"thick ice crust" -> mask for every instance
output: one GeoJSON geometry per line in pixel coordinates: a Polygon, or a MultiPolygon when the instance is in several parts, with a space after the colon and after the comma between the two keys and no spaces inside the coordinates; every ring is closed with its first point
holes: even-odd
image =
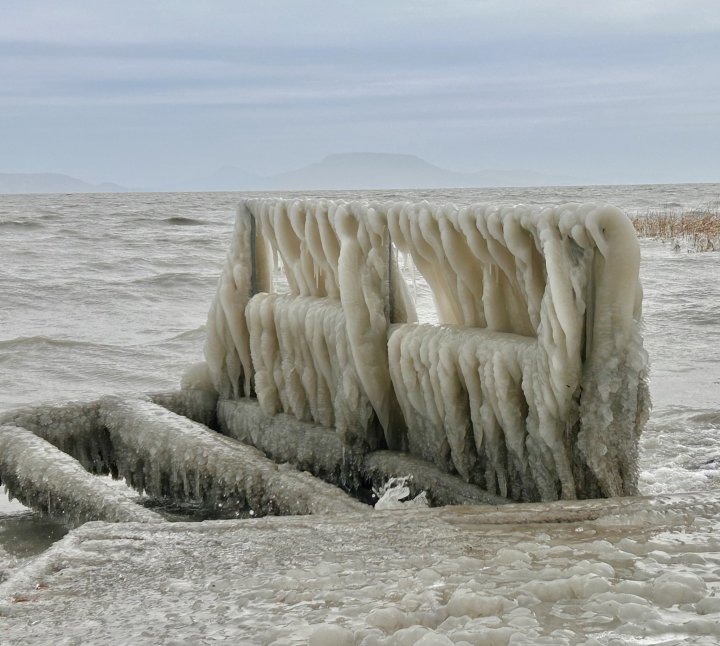
{"type": "Polygon", "coordinates": [[[403,281],[390,281],[390,274],[399,275],[396,261],[390,257],[389,236],[384,214],[360,202],[349,203],[307,200],[245,200],[238,210],[235,233],[208,320],[208,337],[205,354],[213,384],[223,398],[245,396],[254,391],[265,411],[290,413],[299,419],[337,428],[344,438],[368,444],[371,448],[384,444],[399,448],[402,441],[402,423],[395,420],[397,412],[389,375],[386,347],[389,320],[401,322],[415,321],[414,307],[403,281]],[[267,294],[273,290],[269,279],[272,261],[283,266],[291,293],[283,298],[267,294]]]}
{"type": "Polygon", "coordinates": [[[149,402],[105,399],[101,409],[102,424],[108,431],[115,452],[117,473],[134,488],[156,497],[167,497],[178,500],[199,500],[210,506],[249,508],[255,515],[364,512],[367,508],[338,489],[288,465],[277,465],[253,447],[247,446],[149,402]]]}
{"type": "MultiPolygon", "coordinates": [[[[160,517],[123,498],[121,491],[90,474],[107,474],[123,479],[138,491],[154,497],[201,503],[208,507],[252,511],[254,515],[359,512],[367,512],[370,508],[353,499],[341,490],[286,464],[276,464],[254,448],[237,442],[151,401],[156,400],[199,418],[217,419],[215,408],[209,410],[209,403],[217,401],[216,395],[201,390],[149,395],[147,400],[126,401],[111,397],[84,403],[39,406],[4,412],[0,418],[0,476],[15,498],[39,511],[57,517],[66,514],[68,523],[75,524],[89,520],[139,520],[160,517]],[[117,512],[115,498],[126,503],[117,512]]],[[[322,450],[318,445],[310,458],[293,462],[316,472],[323,469],[322,450]]]]}
{"type": "Polygon", "coordinates": [[[409,428],[410,449],[502,495],[522,500],[631,495],[637,493],[637,444],[650,405],[646,383],[647,361],[640,335],[641,291],[639,281],[639,249],[632,224],[617,208],[570,204],[537,212],[525,207],[474,206],[463,209],[425,204],[392,206],[387,217],[394,243],[410,254],[432,289],[443,326],[397,326],[389,341],[392,382],[409,428]]]}
{"type": "Polygon", "coordinates": [[[221,432],[242,442],[256,447],[276,463],[291,463],[302,471],[307,471],[324,480],[352,490],[360,486],[360,472],[365,454],[352,445],[346,444],[334,429],[300,421],[292,416],[284,414],[267,415],[256,400],[242,399],[238,400],[219,400],[218,405],[218,419],[221,432]]]}
{"type": "Polygon", "coordinates": [[[76,460],[89,472],[95,474],[110,474],[115,461],[113,447],[106,430],[101,423],[100,417],[101,399],[87,402],[72,402],[61,404],[47,404],[11,410],[0,414],[0,424],[21,427],[28,430],[76,460]]]}
{"type": "Polygon", "coordinates": [[[720,506],[716,497],[685,495],[646,500],[607,501],[578,501],[491,507],[469,507],[379,512],[366,516],[298,517],[151,526],[92,523],[74,531],[29,566],[0,586],[3,640],[13,644],[66,643],[116,644],[224,642],[228,643],[392,646],[399,644],[535,644],[555,646],[641,644],[717,644],[720,639],[720,601],[717,595],[720,542],[720,506]],[[541,524],[514,526],[514,518],[541,524]]]}
{"type": "Polygon", "coordinates": [[[263,410],[270,415],[283,412],[305,421],[336,428],[344,441],[413,452],[501,496],[521,500],[630,495],[637,491],[637,444],[648,411],[647,360],[640,335],[641,291],[638,275],[639,249],[632,224],[613,207],[571,204],[536,211],[526,206],[505,207],[353,202],[267,198],[241,203],[232,245],[208,322],[207,363],[213,383],[222,396],[236,398],[254,391],[263,410]],[[415,325],[415,311],[392,249],[411,257],[432,290],[441,327],[415,325]],[[284,267],[291,293],[281,296],[270,294],[271,259],[284,267]]]}
{"type": "Polygon", "coordinates": [[[291,416],[283,414],[269,416],[260,407],[257,401],[249,399],[235,400],[220,400],[218,404],[218,418],[221,431],[229,436],[256,447],[276,462],[288,462],[321,478],[349,490],[357,490],[360,486],[369,484],[379,490],[390,478],[413,474],[409,485],[414,495],[427,491],[429,501],[436,506],[455,504],[506,504],[508,500],[488,493],[479,487],[465,482],[455,475],[450,475],[424,459],[401,452],[381,451],[366,453],[347,443],[332,429],[300,421],[291,416]]]}
{"type": "Polygon", "coordinates": [[[138,505],[123,492],[106,481],[90,474],[74,459],[28,430],[16,426],[4,425],[0,427],[0,481],[12,496],[24,504],[51,517],[61,519],[65,524],[79,525],[90,520],[102,520],[112,522],[163,522],[163,517],[138,505]]]}
{"type": "Polygon", "coordinates": [[[174,413],[211,428],[217,428],[217,409],[218,395],[216,391],[183,388],[181,390],[149,394],[148,399],[174,413]]]}

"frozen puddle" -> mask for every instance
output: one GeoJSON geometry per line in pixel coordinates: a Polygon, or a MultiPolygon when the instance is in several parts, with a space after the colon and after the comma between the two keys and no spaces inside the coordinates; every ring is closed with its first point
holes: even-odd
{"type": "Polygon", "coordinates": [[[75,530],[1,586],[0,632],[3,641],[19,644],[52,643],[190,643],[339,644],[716,644],[720,638],[720,501],[715,497],[686,494],[659,498],[482,507],[460,507],[323,516],[279,517],[195,524],[110,524],[95,521],[75,530]],[[529,521],[567,516],[575,521],[515,524],[522,514],[529,521]]]}

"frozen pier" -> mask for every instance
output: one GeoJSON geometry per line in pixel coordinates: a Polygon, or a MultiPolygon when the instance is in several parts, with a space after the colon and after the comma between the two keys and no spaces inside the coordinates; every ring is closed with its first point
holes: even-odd
{"type": "Polygon", "coordinates": [[[647,360],[640,333],[642,294],[638,276],[639,250],[633,227],[624,215],[610,206],[569,204],[551,208],[471,206],[314,200],[253,199],[241,202],[229,251],[208,316],[205,362],[187,370],[181,390],[140,399],[105,398],[94,402],[29,408],[0,415],[0,478],[14,496],[47,513],[63,514],[74,522],[90,519],[155,521],[158,517],[95,476],[112,475],[147,496],[263,515],[367,513],[370,487],[380,488],[390,477],[409,476],[413,495],[425,491],[432,505],[511,503],[633,496],[637,493],[637,443],[648,413],[647,360]],[[438,324],[418,323],[412,288],[402,271],[407,265],[417,269],[433,295],[438,324]]]}

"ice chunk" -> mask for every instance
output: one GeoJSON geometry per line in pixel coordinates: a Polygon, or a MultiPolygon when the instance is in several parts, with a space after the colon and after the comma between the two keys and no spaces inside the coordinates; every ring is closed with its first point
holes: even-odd
{"type": "Polygon", "coordinates": [[[411,476],[390,478],[383,486],[373,490],[378,500],[375,504],[375,509],[382,510],[401,509],[415,507],[423,508],[428,506],[427,496],[427,492],[423,491],[415,497],[408,500],[403,500],[410,495],[410,488],[406,485],[411,476]]]}

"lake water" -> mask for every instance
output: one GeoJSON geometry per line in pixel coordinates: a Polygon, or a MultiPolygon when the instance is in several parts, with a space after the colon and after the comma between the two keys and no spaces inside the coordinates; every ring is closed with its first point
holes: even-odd
{"type": "MultiPolygon", "coordinates": [[[[136,393],[177,388],[184,367],[201,359],[206,315],[228,244],[239,193],[165,193],[157,194],[61,195],[0,195],[0,410],[41,401],[80,400],[110,393],[136,393]]],[[[693,253],[656,241],[642,241],[641,275],[644,287],[645,343],[651,358],[651,387],[654,409],[642,440],[641,492],[652,493],[720,490],[720,253],[693,253]]],[[[720,201],[720,184],[585,187],[312,193],[325,196],[470,202],[521,203],[541,205],[575,201],[610,202],[631,213],[700,207],[720,201]]],[[[57,529],[29,516],[23,506],[3,500],[0,508],[0,560],[22,561],[28,554],[8,548],[35,541],[38,552],[59,536],[57,529]]]]}

